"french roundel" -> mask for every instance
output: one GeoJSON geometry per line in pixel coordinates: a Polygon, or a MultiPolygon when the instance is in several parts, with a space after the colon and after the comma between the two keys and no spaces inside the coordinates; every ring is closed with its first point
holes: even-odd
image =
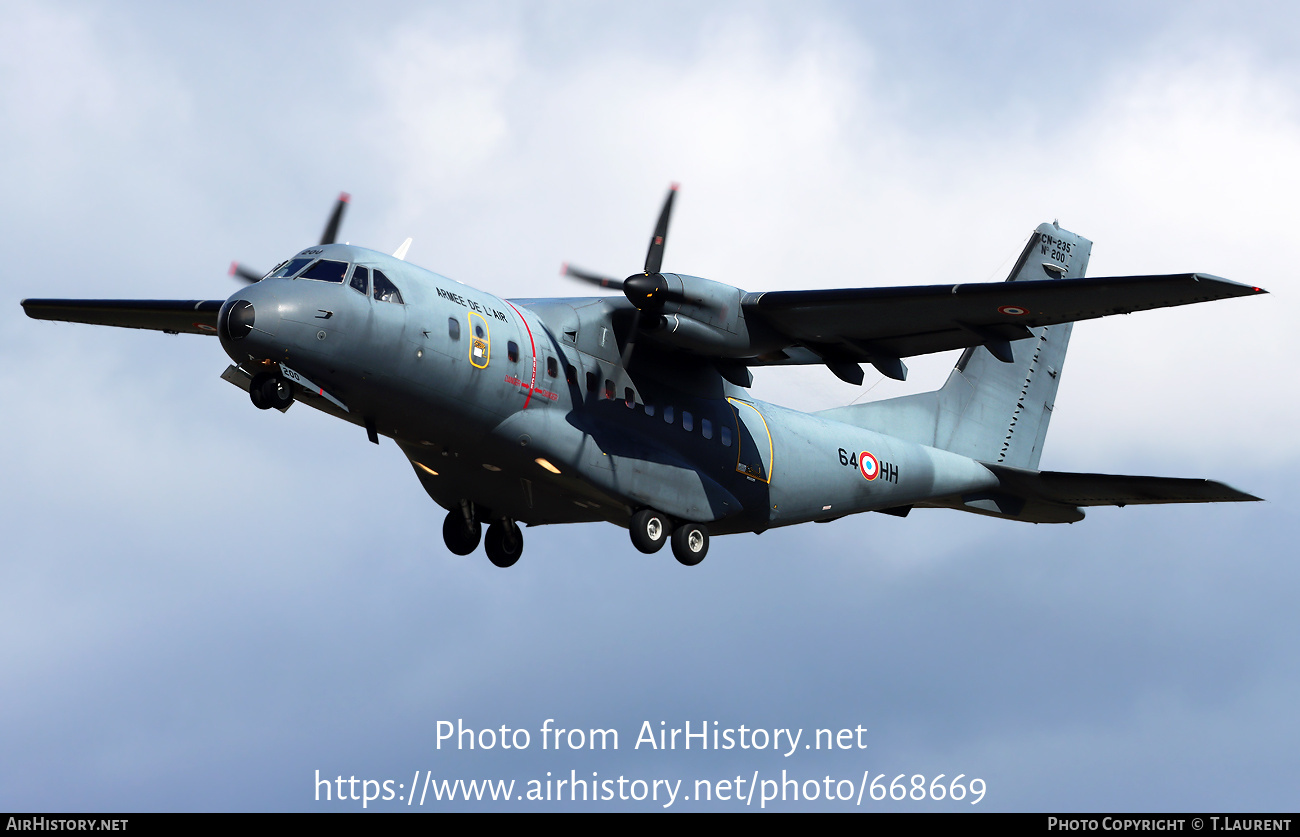
{"type": "Polygon", "coordinates": [[[997,310],[1001,313],[1007,315],[1019,316],[1027,313],[1027,309],[1020,306],[1010,305],[999,306],[997,310]]]}
{"type": "Polygon", "coordinates": [[[876,479],[879,473],[880,469],[879,463],[876,457],[868,451],[862,451],[859,455],[859,464],[861,472],[864,478],[869,481],[876,479]]]}

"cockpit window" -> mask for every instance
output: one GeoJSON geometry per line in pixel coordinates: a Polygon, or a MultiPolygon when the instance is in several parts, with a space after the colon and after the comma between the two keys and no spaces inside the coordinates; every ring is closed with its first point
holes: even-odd
{"type": "Polygon", "coordinates": [[[403,300],[399,291],[383,273],[377,269],[373,271],[373,295],[376,300],[403,304],[403,300]]]}
{"type": "Polygon", "coordinates": [[[293,276],[312,260],[309,258],[296,258],[284,263],[265,278],[285,278],[293,276]]]}
{"type": "Polygon", "coordinates": [[[368,294],[369,288],[369,268],[358,266],[354,270],[352,278],[349,286],[364,296],[368,294]]]}
{"type": "Polygon", "coordinates": [[[322,259],[314,264],[303,273],[299,278],[338,283],[342,283],[348,266],[348,262],[342,262],[322,259]]]}

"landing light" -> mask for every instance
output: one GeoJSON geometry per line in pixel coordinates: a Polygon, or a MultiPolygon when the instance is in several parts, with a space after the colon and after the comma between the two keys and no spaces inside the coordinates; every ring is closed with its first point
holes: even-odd
{"type": "Polygon", "coordinates": [[[561,473],[559,469],[547,460],[544,458],[539,457],[534,460],[535,462],[544,469],[552,473],[557,475],[561,473]]]}

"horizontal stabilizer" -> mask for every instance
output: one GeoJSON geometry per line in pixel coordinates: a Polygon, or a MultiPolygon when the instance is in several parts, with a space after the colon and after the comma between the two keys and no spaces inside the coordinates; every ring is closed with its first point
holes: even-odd
{"type": "Polygon", "coordinates": [[[27,299],[21,303],[28,316],[35,319],[153,330],[175,333],[187,333],[216,336],[218,314],[224,300],[188,301],[164,300],[89,300],[27,299]]]}
{"type": "Polygon", "coordinates": [[[999,479],[1005,491],[1024,498],[1077,507],[1140,504],[1260,501],[1260,498],[1212,480],[1023,470],[999,465],[985,464],[999,479]]]}

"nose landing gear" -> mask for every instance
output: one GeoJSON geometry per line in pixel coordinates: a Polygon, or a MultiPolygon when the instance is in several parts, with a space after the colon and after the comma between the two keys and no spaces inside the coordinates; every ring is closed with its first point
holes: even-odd
{"type": "Polygon", "coordinates": [[[467,520],[466,516],[459,510],[452,510],[445,519],[443,526],[443,537],[448,550],[457,555],[469,555],[478,547],[482,534],[482,526],[477,520],[467,520]]]}
{"type": "Polygon", "coordinates": [[[259,409],[285,409],[294,401],[292,385],[284,378],[278,374],[264,371],[254,376],[250,382],[249,393],[253,404],[259,409]]]}
{"type": "Polygon", "coordinates": [[[509,519],[502,519],[490,524],[484,537],[481,518],[490,516],[489,510],[477,508],[469,501],[462,501],[461,508],[450,510],[443,522],[443,537],[448,550],[457,555],[467,555],[474,552],[481,539],[490,562],[498,567],[505,568],[512,566],[518,561],[523,549],[523,536],[517,523],[509,519]]]}
{"type": "Polygon", "coordinates": [[[497,567],[506,568],[514,565],[520,557],[523,547],[523,539],[519,527],[514,521],[506,519],[491,525],[488,530],[484,543],[485,550],[490,561],[497,567]]]}

